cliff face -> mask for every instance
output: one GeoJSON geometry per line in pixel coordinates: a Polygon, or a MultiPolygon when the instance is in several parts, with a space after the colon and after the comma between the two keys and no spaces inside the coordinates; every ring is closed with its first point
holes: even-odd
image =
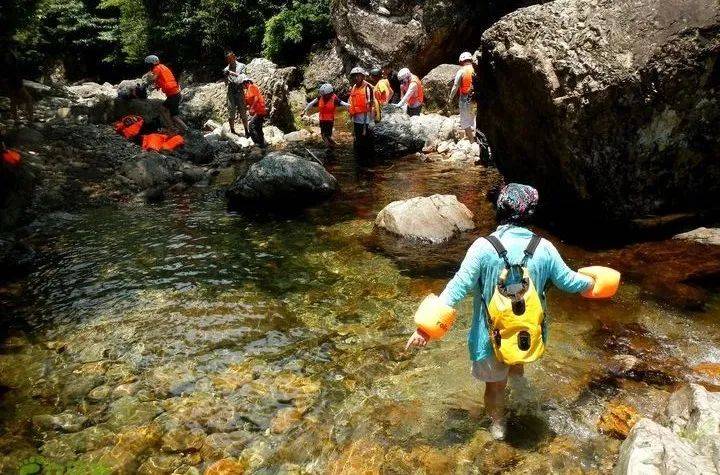
{"type": "Polygon", "coordinates": [[[456,62],[458,54],[466,50],[474,50],[484,29],[505,14],[517,8],[539,2],[528,0],[513,0],[498,2],[490,0],[413,0],[335,0],[332,6],[332,19],[336,31],[339,48],[348,61],[366,66],[391,64],[395,67],[407,66],[421,76],[440,63],[456,62]]]}
{"type": "Polygon", "coordinates": [[[655,215],[717,208],[716,198],[720,188],[720,136],[714,133],[720,122],[720,104],[717,99],[720,71],[717,60],[720,49],[720,6],[716,0],[561,0],[513,12],[487,30],[482,39],[482,106],[476,120],[493,145],[498,166],[507,179],[535,184],[556,216],[567,221],[623,222],[655,215]]]}

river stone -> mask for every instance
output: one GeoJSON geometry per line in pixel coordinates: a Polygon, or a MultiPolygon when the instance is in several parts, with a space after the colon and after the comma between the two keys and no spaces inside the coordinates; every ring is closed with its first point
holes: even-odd
{"type": "Polygon", "coordinates": [[[158,415],[163,412],[158,403],[153,401],[143,402],[132,396],[124,396],[111,403],[108,409],[109,417],[107,423],[108,427],[115,429],[123,429],[134,426],[141,426],[150,422],[158,415]]]}
{"type": "Polygon", "coordinates": [[[280,68],[274,63],[264,58],[254,58],[247,66],[247,74],[260,88],[264,96],[268,110],[268,119],[269,123],[276,126],[285,132],[290,132],[295,130],[294,118],[289,100],[289,88],[295,85],[299,76],[298,68],[292,67],[280,68]]]}
{"type": "Polygon", "coordinates": [[[174,174],[180,171],[181,161],[176,158],[162,155],[154,152],[143,152],[134,159],[123,164],[121,173],[132,181],[141,189],[146,189],[156,187],[164,187],[177,181],[178,177],[174,174]]]}
{"type": "Polygon", "coordinates": [[[87,418],[79,414],[75,414],[70,412],[65,412],[60,414],[52,415],[47,414],[34,416],[32,420],[34,426],[40,429],[47,430],[57,430],[65,432],[77,432],[81,430],[83,426],[87,421],[87,418]]]}
{"type": "Polygon", "coordinates": [[[324,83],[329,83],[333,85],[336,94],[344,97],[349,93],[350,87],[348,77],[345,73],[350,71],[345,66],[339,52],[340,46],[334,43],[311,53],[308,63],[304,71],[303,86],[308,93],[315,94],[320,85],[324,83]]]}
{"type": "Polygon", "coordinates": [[[422,151],[427,141],[445,141],[454,137],[457,126],[457,117],[450,118],[437,114],[427,114],[411,117],[402,111],[391,107],[384,107],[382,121],[375,125],[373,132],[375,153],[378,157],[389,158],[398,157],[422,151]]]}
{"type": "Polygon", "coordinates": [[[227,191],[227,197],[231,206],[236,206],[246,203],[255,203],[265,206],[286,208],[319,201],[328,198],[337,190],[337,180],[323,168],[320,164],[286,152],[273,152],[250,167],[246,175],[238,179],[227,191]]]}
{"type": "Polygon", "coordinates": [[[436,195],[428,197],[418,197],[406,200],[392,202],[380,211],[375,221],[376,226],[397,235],[407,238],[413,238],[434,243],[440,243],[446,241],[458,233],[474,229],[473,216],[472,212],[453,195],[436,195]]]}
{"type": "Polygon", "coordinates": [[[608,222],[624,225],[637,218],[687,211],[692,212],[715,207],[720,187],[720,135],[713,133],[720,122],[720,102],[716,92],[720,79],[716,65],[720,51],[720,4],[715,0],[559,0],[519,10],[501,19],[483,34],[481,71],[483,106],[477,113],[477,126],[487,134],[499,168],[507,180],[532,184],[538,188],[548,211],[570,224],[577,225],[580,219],[598,227],[608,222]]]}
{"type": "Polygon", "coordinates": [[[693,441],[698,448],[700,453],[709,455],[713,460],[716,470],[720,473],[720,393],[710,393],[702,386],[695,384],[689,384],[672,394],[668,402],[666,413],[668,424],[676,434],[693,441]]]}
{"type": "Polygon", "coordinates": [[[429,73],[422,78],[422,82],[424,90],[424,105],[427,109],[434,110],[442,110],[449,109],[457,114],[457,99],[448,104],[448,98],[453,85],[455,76],[460,67],[458,64],[441,64],[432,69],[429,73]]]}
{"type": "Polygon", "coordinates": [[[678,239],[695,241],[703,244],[716,245],[720,245],[720,228],[711,228],[701,227],[694,230],[674,236],[674,239],[678,239]]]}

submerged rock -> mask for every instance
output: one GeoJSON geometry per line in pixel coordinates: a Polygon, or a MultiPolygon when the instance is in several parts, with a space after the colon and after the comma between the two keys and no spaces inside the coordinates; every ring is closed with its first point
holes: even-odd
{"type": "Polygon", "coordinates": [[[326,199],[337,190],[337,180],[321,166],[317,163],[289,153],[281,152],[273,152],[250,167],[246,175],[238,179],[227,191],[227,197],[231,206],[240,206],[244,203],[252,203],[275,208],[291,208],[326,199]]]}
{"type": "Polygon", "coordinates": [[[702,386],[691,384],[680,389],[671,396],[665,411],[669,429],[649,419],[642,419],[633,427],[621,448],[618,462],[615,468],[615,474],[642,474],[653,473],[660,474],[683,473],[703,474],[720,472],[720,394],[707,392],[702,386]]]}
{"type": "Polygon", "coordinates": [[[453,195],[433,195],[429,197],[418,197],[407,200],[392,202],[379,212],[374,224],[380,228],[402,237],[422,240],[437,244],[449,239],[457,233],[474,229],[473,216],[472,212],[453,195]]]}
{"type": "Polygon", "coordinates": [[[701,227],[685,233],[679,234],[674,237],[675,239],[690,240],[703,244],[716,245],[720,245],[720,228],[711,228],[701,227]]]}
{"type": "Polygon", "coordinates": [[[575,225],[580,218],[599,227],[604,222],[624,223],[653,214],[667,214],[713,208],[720,190],[720,137],[712,132],[720,121],[720,103],[715,92],[718,85],[717,61],[720,51],[720,4],[714,0],[560,0],[523,9],[505,17],[483,33],[481,74],[484,107],[477,114],[478,127],[485,132],[496,154],[498,167],[508,180],[526,182],[536,186],[556,218],[575,225]]]}

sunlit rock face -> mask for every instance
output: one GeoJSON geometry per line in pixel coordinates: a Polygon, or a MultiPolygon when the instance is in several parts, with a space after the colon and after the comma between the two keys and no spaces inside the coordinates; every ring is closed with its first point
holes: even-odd
{"type": "Polygon", "coordinates": [[[720,141],[714,132],[720,118],[720,107],[715,93],[720,75],[716,63],[720,41],[720,6],[715,0],[601,0],[596,2],[561,0],[520,10],[504,17],[484,33],[482,41],[482,106],[477,115],[479,127],[485,131],[494,149],[499,168],[509,180],[527,182],[537,186],[555,216],[566,221],[623,222],[651,215],[712,209],[720,186],[720,141]]]}

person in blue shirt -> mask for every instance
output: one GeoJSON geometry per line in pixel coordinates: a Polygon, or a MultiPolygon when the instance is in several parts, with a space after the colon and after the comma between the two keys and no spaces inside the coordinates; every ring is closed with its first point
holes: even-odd
{"type": "MultiPolygon", "coordinates": [[[[472,375],[485,383],[484,400],[486,411],[491,420],[490,432],[495,439],[503,439],[505,435],[504,394],[509,376],[523,376],[523,365],[509,366],[495,358],[485,321],[483,301],[489,302],[501,272],[504,268],[504,262],[493,247],[486,239],[480,238],[473,243],[456,274],[449,282],[440,296],[440,301],[450,307],[454,307],[470,292],[474,293],[472,323],[468,338],[472,375]]],[[[520,263],[533,233],[525,227],[534,214],[539,199],[537,190],[527,185],[512,183],[505,186],[498,195],[496,212],[499,226],[492,234],[499,239],[508,252],[508,258],[511,263],[520,263]]],[[[561,290],[571,293],[583,293],[594,286],[593,278],[573,271],[565,263],[552,243],[543,239],[526,266],[539,294],[544,309],[546,305],[545,296],[546,283],[551,283],[561,290]]],[[[423,335],[416,331],[408,341],[407,347],[415,346],[422,347],[428,342],[423,335]]],[[[543,330],[545,340],[547,332],[543,330]]]]}

